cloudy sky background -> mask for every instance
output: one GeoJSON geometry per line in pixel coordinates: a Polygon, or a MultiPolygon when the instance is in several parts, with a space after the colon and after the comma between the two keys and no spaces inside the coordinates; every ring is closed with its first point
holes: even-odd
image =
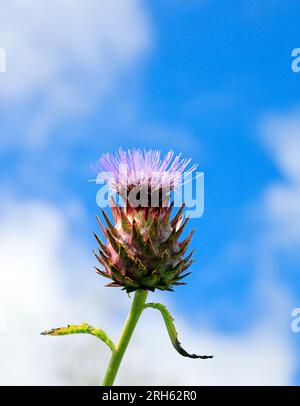
{"type": "Polygon", "coordinates": [[[77,336],[54,338],[40,337],[39,332],[47,328],[84,321],[104,327],[116,340],[130,303],[126,295],[115,289],[104,289],[104,281],[92,270],[94,241],[97,186],[87,181],[93,177],[89,165],[103,153],[120,147],[172,148],[193,158],[205,173],[205,213],[203,218],[191,220],[196,232],[192,245],[196,248],[196,261],[188,286],[178,288],[175,294],[155,294],[153,299],[167,304],[176,321],[182,343],[194,352],[215,354],[214,361],[181,359],[170,344],[159,314],[149,310],[144,313],[120,371],[118,384],[300,384],[300,335],[291,331],[292,309],[300,306],[299,290],[300,238],[300,75],[291,71],[291,51],[297,47],[300,6],[296,0],[235,1],[234,6],[218,0],[186,1],[89,0],[12,0],[8,2],[0,0],[0,47],[6,50],[6,73],[0,73],[0,276],[0,384],[96,384],[100,382],[109,358],[108,350],[93,337],[77,336]]]}

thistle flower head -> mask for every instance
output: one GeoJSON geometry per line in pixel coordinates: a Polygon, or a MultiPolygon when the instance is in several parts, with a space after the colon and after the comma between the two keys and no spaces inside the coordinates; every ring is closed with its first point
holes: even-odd
{"type": "MultiPolygon", "coordinates": [[[[107,286],[117,286],[122,287],[128,292],[140,289],[152,290],[172,290],[172,286],[184,284],[181,280],[189,274],[185,272],[192,263],[191,259],[192,253],[186,257],[184,257],[189,245],[192,233],[181,243],[179,239],[188,219],[183,222],[184,203],[179,209],[176,215],[171,219],[173,204],[167,205],[168,193],[179,185],[182,175],[190,163],[190,159],[182,159],[180,154],[173,158],[175,154],[171,151],[162,158],[160,151],[124,150],[120,149],[116,155],[106,154],[92,167],[99,172],[101,167],[109,172],[108,183],[113,190],[120,194],[125,202],[125,208],[118,206],[112,200],[111,207],[114,220],[114,225],[109,219],[107,215],[103,210],[106,226],[96,217],[106,240],[105,244],[95,233],[99,246],[95,255],[103,269],[96,268],[97,272],[103,276],[113,281],[107,286]],[[134,189],[138,190],[137,195],[146,192],[146,199],[143,205],[139,202],[136,206],[128,196],[134,189]],[[159,205],[151,206],[153,192],[159,192],[159,205]]],[[[188,174],[195,169],[196,165],[188,169],[188,174]]]]}

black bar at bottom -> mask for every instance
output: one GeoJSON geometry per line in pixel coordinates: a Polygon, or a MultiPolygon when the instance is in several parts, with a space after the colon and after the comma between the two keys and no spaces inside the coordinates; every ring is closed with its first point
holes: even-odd
{"type": "Polygon", "coordinates": [[[216,400],[220,401],[233,400],[238,400],[238,402],[263,400],[270,401],[274,396],[277,400],[282,399],[285,401],[297,401],[300,397],[300,387],[201,387],[189,386],[179,387],[163,386],[159,387],[145,386],[85,387],[55,387],[51,386],[45,387],[40,386],[34,387],[14,387],[0,387],[0,394],[7,397],[12,401],[16,401],[19,397],[22,402],[27,401],[37,401],[41,404],[45,401],[50,402],[83,403],[87,403],[91,401],[122,401],[128,404],[135,404],[142,401],[197,401],[199,402],[216,400]]]}

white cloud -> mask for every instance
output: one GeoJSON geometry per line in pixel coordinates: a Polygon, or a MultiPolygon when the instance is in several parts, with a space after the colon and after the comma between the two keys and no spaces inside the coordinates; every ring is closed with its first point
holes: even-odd
{"type": "Polygon", "coordinates": [[[283,177],[281,181],[274,182],[269,185],[264,196],[264,200],[265,210],[270,231],[269,237],[273,244],[287,248],[300,245],[300,162],[299,158],[300,144],[300,126],[299,111],[295,111],[288,114],[268,117],[263,122],[262,129],[267,145],[279,168],[283,177]]]}
{"type": "Polygon", "coordinates": [[[300,242],[300,187],[291,186],[280,184],[274,184],[269,186],[265,194],[265,203],[268,223],[271,233],[270,231],[269,239],[277,246],[281,246],[286,248],[295,246],[299,246],[300,242]]]}
{"type": "Polygon", "coordinates": [[[41,142],[41,138],[49,128],[53,121],[69,114],[76,114],[90,108],[91,102],[100,101],[107,92],[121,77],[122,72],[127,71],[149,47],[151,40],[150,26],[141,2],[137,0],[116,0],[111,2],[103,0],[46,0],[42,2],[38,0],[14,0],[1,3],[0,26],[0,46],[6,50],[7,62],[7,72],[0,75],[0,100],[6,119],[15,120],[14,112],[17,108],[19,125],[36,111],[29,124],[33,143],[41,142]]]}
{"type": "MultiPolygon", "coordinates": [[[[89,250],[69,232],[68,214],[44,202],[11,200],[1,204],[0,215],[0,240],[1,250],[0,265],[1,273],[0,294],[2,311],[6,318],[6,330],[0,334],[1,343],[0,350],[1,363],[0,370],[0,384],[99,384],[108,361],[109,351],[93,337],[78,336],[62,337],[42,337],[38,333],[47,328],[84,321],[101,326],[116,338],[129,305],[127,296],[118,290],[102,288],[104,281],[91,271],[92,256],[86,257],[89,250]]],[[[186,348],[195,352],[215,354],[215,359],[206,361],[185,359],[179,356],[172,347],[167,336],[160,314],[148,309],[143,315],[120,371],[118,384],[246,384],[291,384],[293,369],[292,354],[286,338],[270,324],[264,323],[245,335],[225,336],[207,331],[200,331],[185,322],[173,311],[180,334],[180,339],[186,348]]]]}
{"type": "Polygon", "coordinates": [[[270,116],[265,119],[262,126],[262,131],[268,146],[277,163],[285,176],[290,182],[300,183],[300,162],[299,158],[300,144],[300,110],[295,110],[295,111],[284,115],[270,116]]]}
{"type": "Polygon", "coordinates": [[[12,201],[2,206],[0,215],[1,221],[0,231],[1,251],[0,265],[1,269],[0,300],[5,329],[1,336],[1,367],[0,378],[1,384],[29,384],[34,382],[38,384],[44,382],[48,379],[52,380],[54,376],[49,376],[51,369],[47,364],[50,360],[47,349],[38,335],[48,318],[53,322],[57,319],[62,312],[68,312],[68,293],[64,296],[64,284],[63,280],[64,270],[63,249],[72,249],[72,245],[66,246],[60,245],[66,241],[64,224],[60,213],[50,206],[34,202],[16,202],[12,201]],[[45,369],[41,368],[42,364],[46,366],[45,369]]]}

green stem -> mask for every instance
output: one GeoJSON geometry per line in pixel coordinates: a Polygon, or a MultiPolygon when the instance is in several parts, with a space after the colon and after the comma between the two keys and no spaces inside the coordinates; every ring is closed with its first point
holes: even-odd
{"type": "Polygon", "coordinates": [[[119,367],[129,343],[135,327],[144,308],[144,305],[147,297],[148,291],[144,290],[137,290],[129,313],[124,326],[118,343],[115,349],[112,354],[105,376],[102,385],[105,386],[112,386],[116,377],[119,367]]]}

